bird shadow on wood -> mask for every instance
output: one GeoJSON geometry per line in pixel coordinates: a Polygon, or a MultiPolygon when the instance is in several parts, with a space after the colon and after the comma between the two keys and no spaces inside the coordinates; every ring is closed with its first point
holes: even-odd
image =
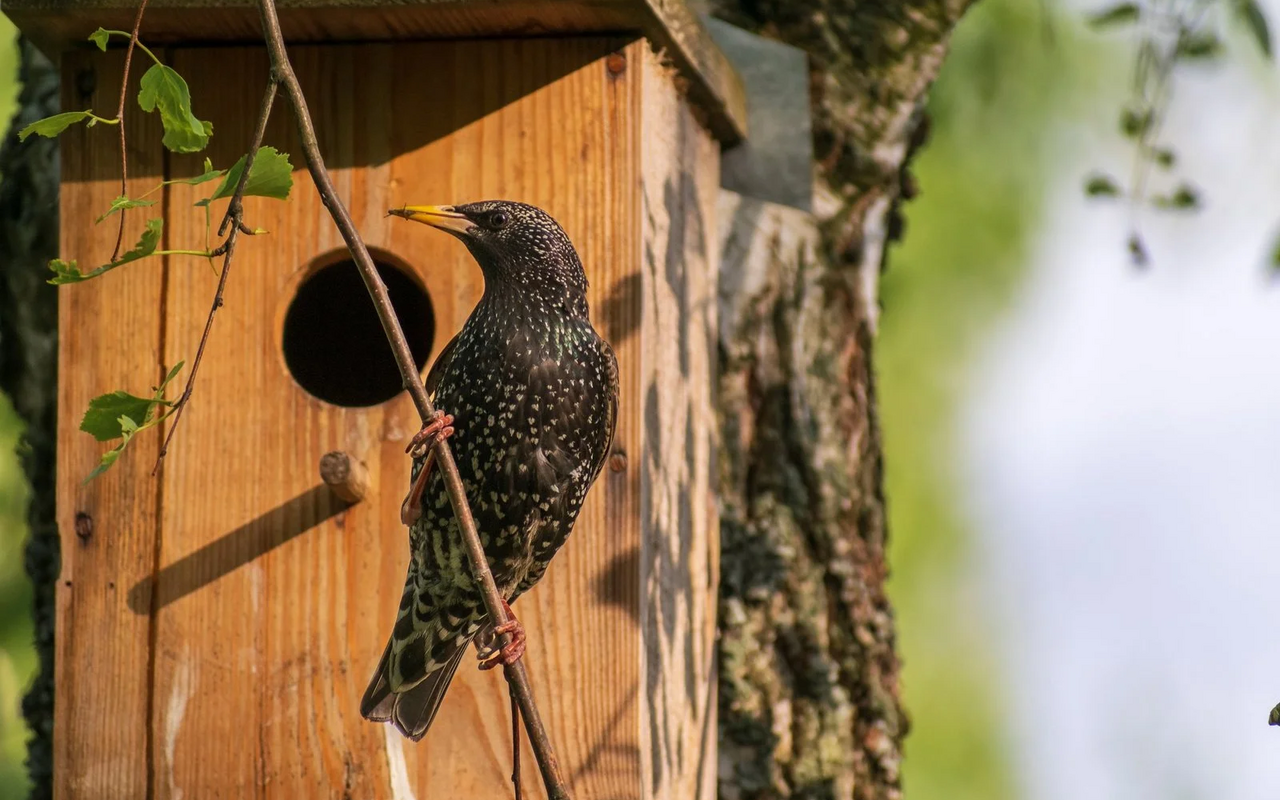
{"type": "Polygon", "coordinates": [[[607,567],[599,573],[593,581],[595,593],[600,602],[618,607],[624,610],[635,620],[639,620],[639,609],[637,605],[638,581],[640,566],[640,547],[633,547],[614,557],[607,567]]]}
{"type": "Polygon", "coordinates": [[[335,497],[327,486],[320,485],[300,494],[159,570],[157,574],[141,580],[129,590],[127,600],[130,610],[139,615],[150,614],[205,587],[222,577],[300,535],[341,514],[352,506],[335,497]]]}
{"type": "Polygon", "coordinates": [[[602,305],[601,314],[596,318],[601,320],[605,329],[607,340],[616,347],[635,333],[639,329],[641,313],[640,305],[643,276],[638,273],[632,273],[616,281],[610,290],[602,305]]]}

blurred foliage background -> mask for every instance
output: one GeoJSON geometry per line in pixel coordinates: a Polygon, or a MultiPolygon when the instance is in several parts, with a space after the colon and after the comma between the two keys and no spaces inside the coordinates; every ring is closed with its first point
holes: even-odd
{"type": "Polygon", "coordinates": [[[1016,796],[1002,728],[1001,666],[967,562],[972,541],[957,495],[958,404],[984,331],[1008,303],[1026,269],[1047,185],[1055,178],[1052,127],[1067,123],[1091,74],[1102,74],[1096,42],[1072,37],[1080,28],[1053,17],[1049,4],[1032,0],[981,0],[958,26],[952,49],[930,98],[931,138],[912,165],[921,195],[904,206],[906,234],[891,253],[881,287],[882,314],[875,358],[885,453],[891,572],[889,588],[897,616],[905,704],[912,721],[903,764],[904,790],[911,800],[1004,800],[1016,796]]]}
{"type": "MultiPolygon", "coordinates": [[[[23,549],[26,537],[25,519],[28,490],[16,453],[22,427],[7,397],[0,393],[0,798],[23,798],[28,790],[24,762],[27,733],[21,713],[21,699],[36,669],[31,616],[31,591],[23,566],[23,549]]],[[[16,31],[6,17],[0,16],[0,114],[1,126],[8,132],[8,122],[15,110],[18,91],[16,31]]]]}

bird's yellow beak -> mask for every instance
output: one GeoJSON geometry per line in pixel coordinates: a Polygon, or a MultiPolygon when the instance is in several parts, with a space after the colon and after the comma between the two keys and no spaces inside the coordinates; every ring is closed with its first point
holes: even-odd
{"type": "Polygon", "coordinates": [[[464,215],[453,210],[453,206],[406,206],[396,209],[390,209],[387,214],[430,225],[443,230],[461,233],[465,233],[473,227],[473,223],[464,215]]]}

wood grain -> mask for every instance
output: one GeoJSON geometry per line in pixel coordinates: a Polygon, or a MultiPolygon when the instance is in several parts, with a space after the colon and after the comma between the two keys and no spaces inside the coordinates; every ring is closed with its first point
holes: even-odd
{"type": "MultiPolygon", "coordinates": [[[[140,433],[114,468],[87,485],[81,484],[109,447],[77,429],[91,397],[122,388],[142,396],[163,377],[162,330],[163,265],[158,259],[123,267],[94,281],[59,288],[59,342],[57,477],[57,521],[61,539],[62,571],[57,587],[54,789],[58,797],[146,797],[147,765],[151,627],[149,617],[133,614],[125,604],[128,587],[152,574],[156,557],[158,485],[149,475],[159,448],[158,431],[140,433]]],[[[92,223],[120,192],[118,139],[115,128],[73,126],[62,138],[61,254],[86,270],[109,262],[116,237],[115,218],[96,226],[92,223]]],[[[94,108],[105,114],[117,104],[123,61],[119,53],[92,58],[76,53],[62,61],[63,108],[94,108]]],[[[161,181],[162,154],[159,122],[134,108],[126,116],[131,151],[130,192],[138,195],[161,181]]],[[[124,248],[131,246],[142,230],[146,209],[131,213],[124,248]]]]}
{"type": "MultiPolygon", "coordinates": [[[[393,797],[397,777],[417,797],[483,796],[504,784],[509,768],[507,692],[498,675],[463,670],[427,740],[413,747],[358,717],[358,701],[393,621],[408,551],[397,508],[408,481],[404,444],[417,425],[405,396],[371,409],[339,409],[310,398],[291,380],[278,352],[283,309],[308,262],[342,246],[305,174],[288,203],[259,202],[247,210],[251,223],[276,232],[244,243],[207,362],[204,383],[165,475],[163,562],[181,560],[245,525],[256,532],[256,545],[280,543],[237,569],[159,611],[154,736],[173,746],[159,748],[155,768],[155,797],[222,791],[244,797],[321,797],[339,787],[359,797],[393,797]],[[331,500],[313,495],[315,458],[339,448],[369,463],[377,491],[364,503],[329,519],[331,500]]],[[[333,176],[369,242],[411,265],[434,299],[440,345],[461,325],[483,288],[478,270],[462,247],[450,238],[385,216],[385,209],[408,202],[454,202],[504,196],[544,206],[566,226],[588,266],[593,302],[600,309],[637,268],[634,222],[634,81],[609,77],[601,59],[614,45],[597,40],[296,48],[293,59],[312,104],[321,144],[342,166],[333,176]],[[416,75],[431,64],[440,78],[424,83],[416,75]]],[[[635,634],[635,576],[622,575],[622,589],[601,578],[640,538],[635,504],[638,471],[605,479],[593,495],[575,535],[545,581],[517,609],[530,634],[529,664],[537,694],[579,798],[634,796],[639,764],[635,753],[638,638],[635,634]],[[627,599],[622,604],[599,601],[598,593],[627,599]],[[606,513],[619,529],[605,530],[606,513]]],[[[258,51],[182,50],[174,66],[193,77],[192,96],[219,98],[200,110],[216,122],[216,162],[230,162],[250,134],[239,105],[266,76],[258,51]]],[[[216,278],[200,264],[171,272],[168,311],[173,355],[193,345],[216,278]]],[[[174,237],[199,238],[204,221],[193,213],[173,224],[174,237]]],[[[295,153],[294,133],[277,117],[267,140],[295,153]]],[[[201,192],[183,187],[173,192],[172,209],[188,208],[201,192]]],[[[633,373],[638,367],[634,341],[614,341],[633,373]]],[[[636,450],[638,426],[632,421],[619,437],[636,450]]],[[[638,296],[614,304],[618,311],[636,316],[638,296]]],[[[195,172],[195,160],[173,159],[178,173],[195,172]]],[[[538,784],[530,757],[527,786],[538,784]]]]}
{"type": "MultiPolygon", "coordinates": [[[[628,278],[638,271],[635,197],[637,128],[634,75],[610,76],[603,60],[614,44],[589,40],[563,40],[553,45],[531,41],[400,48],[397,72],[404,82],[392,95],[412,94],[415,67],[440,64],[453,78],[435,89],[446,96],[402,105],[396,123],[409,129],[430,125],[441,109],[453,106],[458,128],[441,143],[410,151],[393,162],[392,182],[410,203],[453,202],[503,197],[542,206],[566,228],[587,269],[593,315],[617,350],[626,386],[636,386],[638,297],[627,294],[628,278]],[[439,189],[420,177],[441,171],[448,185],[439,189]]],[[[535,692],[566,775],[577,798],[637,797],[639,759],[636,749],[639,642],[635,622],[635,575],[615,569],[639,540],[638,470],[606,474],[590,497],[575,532],[540,585],[515,607],[530,638],[528,664],[535,692]]],[[[487,796],[500,792],[509,768],[506,690],[498,676],[463,670],[429,737],[406,758],[420,797],[487,796]],[[451,764],[452,769],[431,769],[432,764],[451,764]]],[[[396,226],[407,247],[430,247],[457,274],[468,276],[471,295],[458,308],[469,311],[480,285],[478,270],[456,242],[418,226],[396,226]]],[[[639,444],[637,421],[625,412],[618,433],[619,445],[633,452],[639,444]]],[[[525,786],[539,785],[530,754],[525,755],[525,786]]],[[[640,45],[625,48],[632,59],[640,45]]]]}
{"type": "MultiPolygon", "coordinates": [[[[580,38],[295,47],[293,55],[336,184],[375,255],[405,265],[429,292],[436,316],[435,351],[461,326],[483,290],[480,271],[456,239],[384,214],[392,206],[507,198],[543,206],[566,228],[587,268],[592,316],[619,355],[622,395],[614,463],[592,491],[573,535],[542,582],[515,607],[529,634],[527,662],[538,701],[577,800],[711,797],[715,762],[713,649],[717,530],[709,477],[717,149],[646,42],[623,39],[580,38]]],[[[59,800],[102,797],[371,798],[503,797],[510,791],[509,703],[500,674],[461,669],[427,738],[416,744],[359,717],[358,704],[393,622],[407,563],[407,533],[397,519],[410,468],[402,449],[419,426],[407,394],[368,408],[339,408],[309,395],[291,377],[280,348],[284,316],[294,292],[316,266],[342,259],[342,243],[304,170],[298,169],[290,201],[247,200],[246,221],[272,233],[242,240],[195,395],[158,481],[147,482],[156,442],[139,442],[108,477],[143,494],[98,497],[95,513],[130,526],[112,562],[90,562],[65,539],[77,582],[115,580],[123,602],[66,603],[60,626],[59,800]],[[316,461],[335,449],[367,464],[372,492],[348,508],[318,479],[316,461]]],[[[165,266],[134,265],[69,293],[94,321],[127,302],[129,326],[78,333],[64,315],[64,366],[87,366],[63,382],[64,409],[76,409],[123,374],[144,385],[161,364],[193,356],[218,275],[200,258],[172,258],[165,266]]],[[[251,137],[245,106],[266,81],[267,59],[259,48],[179,48],[168,57],[188,77],[197,115],[216,126],[209,155],[218,167],[234,162],[251,137]]],[[[65,532],[85,502],[74,483],[100,451],[65,419],[60,517],[65,532]]],[[[174,185],[165,195],[169,248],[203,243],[206,220],[194,202],[213,190],[174,185]]],[[[109,181],[67,185],[64,220],[115,195],[109,181]]],[[[280,107],[269,124],[266,144],[297,154],[295,127],[280,107]]],[[[77,140],[67,163],[105,172],[115,156],[77,140]]],[[[170,178],[201,172],[200,156],[168,156],[170,178]]],[[[109,247],[103,228],[64,243],[68,250],[109,247]]],[[[542,794],[527,742],[523,777],[530,796],[542,794]]]]}
{"type": "MultiPolygon", "coordinates": [[[[344,42],[382,40],[454,39],[478,37],[640,33],[662,50],[684,78],[691,98],[710,128],[727,147],[747,137],[746,101],[741,79],[684,0],[404,0],[391,4],[366,0],[281,0],[279,11],[283,33],[290,42],[344,42]]],[[[87,36],[99,26],[130,30],[136,10],[136,0],[7,0],[4,11],[20,29],[51,54],[85,44],[87,36]]],[[[253,0],[151,0],[142,34],[148,42],[182,43],[188,41],[254,42],[260,38],[258,14],[253,0]]]]}
{"type": "Polygon", "coordinates": [[[690,800],[715,798],[716,751],[715,636],[719,546],[716,508],[711,486],[716,427],[711,390],[715,377],[716,330],[717,202],[719,187],[719,153],[715,142],[672,88],[669,72],[649,53],[645,53],[641,110],[642,172],[642,367],[644,438],[642,473],[641,625],[645,663],[642,723],[644,797],[690,800]]]}

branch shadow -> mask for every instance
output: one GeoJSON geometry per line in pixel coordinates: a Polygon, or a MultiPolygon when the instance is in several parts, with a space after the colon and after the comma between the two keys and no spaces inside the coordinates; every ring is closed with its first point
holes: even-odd
{"type": "Polygon", "coordinates": [[[170,564],[132,586],[127,595],[128,606],[135,614],[148,615],[203,588],[229,573],[344,512],[352,506],[334,496],[327,486],[319,485],[291,499],[170,564]]]}

